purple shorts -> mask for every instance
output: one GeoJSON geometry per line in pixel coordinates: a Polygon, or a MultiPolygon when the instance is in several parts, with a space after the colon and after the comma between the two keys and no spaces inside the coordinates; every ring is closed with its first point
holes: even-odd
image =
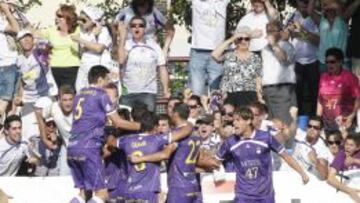
{"type": "Polygon", "coordinates": [[[275,199],[274,194],[272,194],[264,198],[259,198],[253,199],[255,198],[249,198],[245,197],[242,195],[236,194],[235,197],[234,203],[275,203],[275,199]]]}
{"type": "Polygon", "coordinates": [[[159,201],[158,193],[154,192],[135,192],[133,193],[128,193],[126,196],[126,202],[147,203],[158,203],[159,201]]]}
{"type": "Polygon", "coordinates": [[[202,203],[202,196],[200,191],[191,191],[184,188],[170,188],[168,192],[167,197],[166,203],[180,203],[178,202],[185,203],[202,203]]]}
{"type": "Polygon", "coordinates": [[[81,148],[69,147],[67,153],[67,161],[70,168],[71,172],[76,188],[90,190],[95,191],[101,189],[106,189],[105,183],[105,179],[104,168],[101,157],[101,153],[100,148],[81,148]]]}

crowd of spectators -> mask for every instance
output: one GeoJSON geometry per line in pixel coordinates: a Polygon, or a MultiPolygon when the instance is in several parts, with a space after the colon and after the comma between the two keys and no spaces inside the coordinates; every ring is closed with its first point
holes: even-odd
{"type": "MultiPolygon", "coordinates": [[[[286,19],[280,19],[280,14],[269,0],[251,0],[251,11],[241,18],[231,37],[225,38],[228,0],[192,0],[192,20],[191,47],[188,67],[189,73],[188,87],[179,95],[171,95],[169,71],[167,65],[170,46],[175,33],[174,25],[161,13],[152,0],[132,0],[129,6],[120,10],[110,25],[105,25],[102,20],[104,13],[100,8],[90,5],[79,11],[72,5],[60,5],[55,14],[55,25],[45,29],[37,29],[29,26],[25,16],[17,10],[17,4],[12,1],[0,1],[0,176],[65,176],[71,174],[67,151],[74,121],[80,119],[83,112],[81,99],[74,102],[74,98],[83,88],[92,87],[96,81],[88,75],[92,67],[100,65],[107,68],[110,82],[103,87],[121,120],[112,118],[106,120],[105,134],[118,137],[133,133],[131,125],[124,120],[139,122],[146,133],[169,134],[185,114],[187,121],[194,126],[194,133],[200,136],[200,151],[189,161],[209,159],[205,167],[199,162],[198,171],[224,170],[228,172],[238,172],[232,160],[224,160],[221,164],[215,160],[215,154],[222,153],[228,143],[234,142],[234,135],[243,136],[249,128],[269,133],[277,142],[284,146],[294,160],[308,173],[346,193],[356,202],[360,202],[359,188],[350,188],[337,179],[339,172],[360,169],[360,53],[358,37],[360,33],[360,0],[324,0],[320,2],[313,0],[296,0],[296,10],[286,19]],[[156,115],[156,98],[159,93],[158,80],[161,84],[164,98],[168,101],[165,114],[156,115]],[[156,36],[157,29],[166,33],[162,48],[156,36]],[[239,129],[239,119],[249,121],[245,130],[239,129]],[[184,107],[175,107],[183,102],[186,106],[188,113],[177,112],[184,107]],[[115,127],[119,122],[126,127],[120,129],[115,127]],[[157,123],[151,127],[154,118],[157,123]]],[[[115,202],[119,192],[116,185],[127,178],[122,172],[128,161],[123,151],[109,147],[108,141],[101,152],[106,168],[109,196],[115,202]]],[[[279,146],[272,155],[272,170],[289,170],[284,161],[296,169],[294,162],[281,153],[279,146]]],[[[170,144],[174,156],[181,156],[174,146],[170,144]]],[[[167,170],[164,161],[161,170],[167,170]]],[[[137,170],[144,165],[136,163],[137,170]]],[[[136,157],[132,157],[131,162],[137,162],[136,157]]],[[[302,174],[303,181],[307,182],[306,176],[302,174]]],[[[250,134],[246,139],[255,139],[250,134]]]]}

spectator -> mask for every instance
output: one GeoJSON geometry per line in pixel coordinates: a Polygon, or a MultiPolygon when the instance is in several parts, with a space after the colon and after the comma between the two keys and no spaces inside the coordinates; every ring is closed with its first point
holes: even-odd
{"type": "Polygon", "coordinates": [[[324,122],[326,131],[339,129],[339,123],[348,129],[352,124],[357,111],[360,105],[360,101],[359,99],[360,95],[359,82],[357,77],[349,71],[343,68],[344,56],[342,51],[337,48],[331,48],[326,51],[326,57],[327,71],[321,75],[319,86],[319,96],[318,101],[317,114],[321,116],[324,122]]]}
{"type": "Polygon", "coordinates": [[[96,7],[92,6],[89,6],[84,8],[81,12],[78,20],[80,27],[80,35],[71,35],[71,39],[75,42],[79,44],[81,49],[81,57],[80,66],[76,80],[76,91],[79,92],[83,87],[87,87],[89,85],[88,83],[87,76],[89,71],[92,66],[102,64],[102,60],[107,56],[104,55],[110,55],[109,49],[112,43],[112,39],[109,32],[107,28],[101,25],[101,21],[103,16],[103,11],[96,7]]]}
{"type": "Polygon", "coordinates": [[[0,124],[2,124],[6,117],[6,111],[8,104],[12,101],[15,91],[16,75],[17,69],[15,65],[16,61],[17,54],[15,50],[8,45],[7,40],[7,35],[12,34],[16,34],[19,30],[19,25],[15,18],[9,9],[9,4],[2,2],[0,4],[0,40],[1,44],[0,55],[0,85],[1,83],[0,90],[0,124]]]}
{"type": "Polygon", "coordinates": [[[237,107],[240,106],[246,106],[255,101],[262,99],[261,94],[261,90],[262,62],[260,56],[252,53],[249,50],[249,45],[251,37],[251,31],[249,27],[240,27],[236,30],[234,35],[216,48],[212,53],[215,60],[220,61],[223,59],[224,63],[223,67],[224,71],[220,84],[220,88],[222,91],[227,93],[227,101],[237,107]],[[223,54],[224,52],[233,42],[236,46],[234,50],[223,54]]]}
{"type": "Polygon", "coordinates": [[[331,158],[331,154],[325,143],[321,138],[320,135],[323,128],[323,125],[320,117],[311,117],[308,123],[308,127],[306,132],[298,129],[297,133],[295,137],[295,144],[294,149],[293,156],[306,170],[322,180],[326,180],[328,175],[328,165],[331,158]]]}
{"type": "Polygon", "coordinates": [[[34,137],[31,139],[34,143],[36,147],[36,151],[38,152],[41,157],[38,164],[37,164],[34,175],[37,176],[59,176],[60,174],[60,164],[58,160],[59,160],[61,149],[61,145],[63,144],[61,138],[58,134],[58,131],[55,123],[53,119],[54,118],[50,118],[46,120],[45,121],[47,138],[52,142],[54,146],[58,146],[56,148],[52,149],[47,148],[47,145],[42,141],[41,137],[34,137]]]}
{"type": "Polygon", "coordinates": [[[305,115],[312,116],[316,114],[316,110],[318,86],[320,75],[316,54],[319,41],[318,27],[309,16],[307,10],[307,6],[310,0],[296,0],[296,10],[289,19],[286,26],[286,31],[290,32],[291,42],[295,49],[295,57],[296,89],[297,100],[299,111],[299,115],[305,115]]]}
{"type": "Polygon", "coordinates": [[[201,105],[201,101],[200,97],[196,95],[191,95],[189,99],[187,103],[186,103],[188,106],[190,110],[189,115],[188,121],[193,124],[196,124],[196,122],[198,118],[201,114],[202,112],[201,105]]]}
{"type": "Polygon", "coordinates": [[[254,127],[258,129],[267,131],[270,128],[267,126],[267,122],[262,122],[267,119],[268,115],[268,113],[266,105],[263,104],[257,101],[258,102],[253,102],[253,103],[249,105],[249,107],[251,110],[254,116],[253,123],[254,127]]]}
{"type": "Polygon", "coordinates": [[[161,81],[163,88],[165,98],[170,97],[169,82],[169,76],[165,65],[166,63],[164,56],[159,46],[154,41],[148,40],[144,37],[145,35],[146,22],[142,17],[134,16],[130,22],[130,26],[133,37],[132,39],[126,40],[126,29],[125,24],[119,22],[118,30],[121,37],[118,54],[119,54],[119,61],[123,66],[123,84],[125,88],[121,102],[126,105],[130,105],[136,101],[141,101],[145,103],[150,111],[155,111],[157,88],[157,71],[159,71],[161,81]]]}
{"type": "Polygon", "coordinates": [[[360,34],[360,8],[359,10],[360,1],[358,0],[348,0],[346,5],[351,5],[352,3],[356,4],[352,7],[347,7],[350,8],[348,11],[345,11],[346,14],[348,12],[353,13],[351,20],[351,24],[349,32],[348,45],[348,57],[352,58],[351,62],[352,68],[353,73],[359,77],[360,79],[360,46],[357,46],[360,42],[357,36],[359,36],[360,34]],[[354,11],[349,10],[354,8],[354,11]]]}
{"type": "MultiPolygon", "coordinates": [[[[173,39],[175,31],[173,24],[169,21],[166,18],[155,6],[154,0],[132,0],[130,6],[121,9],[115,18],[115,22],[123,22],[128,25],[134,16],[140,16],[146,20],[145,36],[146,38],[155,40],[156,36],[156,30],[164,27],[166,34],[164,42],[163,52],[166,59],[168,54],[172,39],[173,39]]],[[[130,30],[127,35],[128,40],[133,37],[133,34],[130,30]]]]}
{"type": "MultiPolygon", "coordinates": [[[[310,0],[308,6],[308,13],[315,23],[319,26],[320,38],[318,53],[317,57],[320,63],[320,71],[322,72],[326,71],[326,65],[325,54],[328,49],[334,47],[339,48],[344,53],[346,53],[348,34],[348,27],[347,20],[352,16],[359,4],[356,0],[351,4],[343,11],[343,6],[340,0],[324,0],[322,7],[322,13],[318,14],[315,10],[315,0],[310,0]]],[[[346,60],[343,61],[346,62],[346,60]]]]}
{"type": "Polygon", "coordinates": [[[330,166],[329,172],[329,176],[327,181],[330,185],[343,192],[347,194],[356,202],[360,202],[360,197],[358,194],[358,189],[349,187],[344,184],[337,179],[336,176],[339,172],[346,171],[353,169],[360,169],[360,139],[359,141],[360,136],[357,134],[352,134],[345,139],[345,143],[344,150],[340,151],[336,156],[334,160],[330,166]]]}
{"type": "Polygon", "coordinates": [[[231,0],[221,0],[217,1],[209,0],[192,0],[192,28],[191,49],[189,67],[189,80],[191,88],[195,95],[201,96],[207,94],[206,88],[206,82],[210,90],[215,90],[219,88],[220,77],[222,73],[221,65],[216,62],[211,56],[211,52],[225,40],[226,14],[227,6],[231,0]]]}
{"type": "Polygon", "coordinates": [[[268,45],[261,52],[263,63],[263,79],[262,77],[263,93],[264,99],[269,109],[269,114],[270,118],[277,118],[283,121],[288,125],[290,125],[291,121],[289,110],[292,106],[296,107],[296,100],[295,89],[296,79],[294,69],[294,59],[295,51],[293,46],[289,42],[282,40],[280,36],[281,32],[281,24],[277,21],[272,21],[266,25],[268,45]]]}
{"type": "Polygon", "coordinates": [[[334,158],[337,154],[342,148],[343,141],[341,132],[339,131],[332,131],[328,133],[327,132],[326,141],[327,147],[328,147],[332,155],[332,157],[330,161],[329,159],[329,163],[333,163],[332,162],[334,158]]]}
{"type": "Polygon", "coordinates": [[[167,107],[166,112],[167,110],[167,115],[171,116],[173,113],[173,109],[176,103],[180,103],[181,101],[181,99],[176,97],[170,97],[168,101],[167,107]]]}
{"type": "Polygon", "coordinates": [[[164,134],[169,133],[171,128],[170,123],[171,125],[171,120],[169,116],[166,114],[160,114],[158,117],[159,122],[158,123],[158,131],[160,134],[164,134]]]}
{"type": "Polygon", "coordinates": [[[214,120],[213,115],[209,114],[205,114],[201,116],[200,116],[196,123],[198,128],[198,132],[201,138],[201,149],[212,152],[214,156],[215,155],[217,151],[220,144],[221,140],[220,136],[214,132],[214,123],[213,125],[214,120]]]}
{"type": "Polygon", "coordinates": [[[270,21],[277,20],[279,17],[277,10],[273,7],[269,0],[251,0],[251,4],[252,10],[243,17],[242,17],[237,26],[238,27],[246,26],[250,27],[250,29],[254,31],[254,38],[251,40],[249,50],[260,54],[261,50],[267,46],[268,42],[266,38],[267,34],[266,30],[266,26],[270,21]]]}
{"type": "Polygon", "coordinates": [[[74,87],[80,62],[79,55],[78,44],[71,39],[71,35],[76,35],[79,33],[79,29],[77,27],[77,16],[75,12],[75,7],[67,5],[60,5],[60,8],[56,12],[55,27],[50,27],[40,32],[41,36],[48,40],[52,46],[52,50],[50,58],[50,63],[57,86],[60,87],[64,84],[70,85],[74,87]]]}
{"type": "Polygon", "coordinates": [[[31,150],[32,151],[27,142],[22,141],[21,129],[22,127],[21,118],[16,115],[11,115],[5,119],[4,126],[4,135],[0,139],[0,176],[15,176],[19,169],[23,160],[27,157],[26,162],[31,163],[37,163],[37,158],[31,154],[31,150]]]}
{"type": "Polygon", "coordinates": [[[73,101],[75,94],[74,89],[69,85],[63,85],[59,90],[58,101],[53,101],[46,97],[39,99],[34,106],[35,110],[35,114],[39,125],[40,134],[43,142],[48,149],[56,149],[57,147],[48,137],[46,134],[46,126],[44,120],[51,118],[53,118],[59,132],[60,139],[63,141],[63,145],[61,145],[61,150],[59,160],[59,173],[61,176],[70,175],[70,170],[67,164],[66,156],[67,152],[66,148],[68,145],[70,136],[71,136],[70,132],[73,120],[73,101]]]}

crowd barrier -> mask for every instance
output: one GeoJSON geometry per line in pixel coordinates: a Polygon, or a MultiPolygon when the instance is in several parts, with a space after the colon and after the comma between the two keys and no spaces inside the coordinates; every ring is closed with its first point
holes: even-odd
{"type": "MultiPolygon", "coordinates": [[[[9,203],[67,203],[78,192],[73,187],[73,183],[71,177],[0,177],[0,188],[9,195],[13,197],[9,203]]],[[[277,203],[349,203],[353,202],[346,194],[337,191],[325,182],[311,176],[310,181],[307,185],[303,185],[300,176],[294,172],[280,171],[273,173],[273,179],[277,203]]],[[[225,181],[215,185],[213,174],[201,174],[201,180],[203,192],[203,198],[205,203],[215,203],[230,202],[234,197],[235,174],[231,173],[227,173],[225,177],[225,181]]],[[[360,189],[360,171],[352,171],[344,174],[349,179],[344,179],[347,184],[360,189]]],[[[161,180],[162,184],[162,190],[167,192],[166,183],[166,174],[162,174],[161,180]]]]}

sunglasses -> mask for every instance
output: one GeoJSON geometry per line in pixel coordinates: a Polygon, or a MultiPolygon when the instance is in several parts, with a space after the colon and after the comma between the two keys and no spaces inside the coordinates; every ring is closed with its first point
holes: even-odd
{"type": "Polygon", "coordinates": [[[338,141],[327,141],[328,145],[335,145],[333,144],[340,145],[341,143],[341,141],[337,140],[338,141]]]}
{"type": "Polygon", "coordinates": [[[308,129],[311,129],[312,128],[316,130],[321,130],[321,127],[320,126],[316,126],[309,124],[308,125],[308,129]]]}
{"type": "Polygon", "coordinates": [[[56,17],[59,18],[64,18],[64,15],[57,13],[56,12],[56,17]]]}
{"type": "Polygon", "coordinates": [[[326,62],[326,64],[334,64],[338,62],[334,60],[328,60],[324,62],[326,62]]]}
{"type": "Polygon", "coordinates": [[[189,108],[194,109],[198,108],[198,105],[189,105],[189,108]]]}
{"type": "Polygon", "coordinates": [[[78,21],[82,23],[86,23],[88,21],[84,18],[79,18],[78,21]]]}
{"type": "Polygon", "coordinates": [[[249,42],[250,41],[250,37],[240,37],[236,39],[236,42],[240,42],[244,41],[249,42]]]}
{"type": "Polygon", "coordinates": [[[226,115],[230,117],[233,117],[234,113],[232,112],[222,112],[222,116],[226,116],[226,115]]]}
{"type": "Polygon", "coordinates": [[[143,24],[131,24],[130,27],[133,28],[143,28],[146,26],[143,24]]]}

